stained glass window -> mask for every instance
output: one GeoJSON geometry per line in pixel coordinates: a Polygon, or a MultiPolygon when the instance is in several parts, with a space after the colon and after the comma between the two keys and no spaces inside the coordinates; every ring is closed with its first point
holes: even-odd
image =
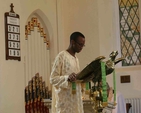
{"type": "Polygon", "coordinates": [[[139,1],[137,0],[118,0],[119,6],[119,16],[120,30],[121,50],[121,54],[125,59],[126,60],[122,61],[122,66],[126,66],[139,65],[141,64],[141,54],[140,31],[139,8],[139,1]]]}

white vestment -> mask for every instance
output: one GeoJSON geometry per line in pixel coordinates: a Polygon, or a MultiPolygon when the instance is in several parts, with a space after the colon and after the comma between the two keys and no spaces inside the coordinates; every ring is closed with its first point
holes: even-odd
{"type": "MultiPolygon", "coordinates": [[[[116,95],[116,106],[114,106],[112,106],[116,108],[113,109],[112,107],[108,107],[104,108],[102,113],[126,113],[126,105],[125,100],[121,93],[119,92],[117,92],[116,95]]],[[[108,102],[113,103],[113,105],[114,105],[114,97],[113,90],[111,87],[108,98],[108,102]]]]}
{"type": "Polygon", "coordinates": [[[68,82],[68,76],[73,72],[77,74],[80,70],[78,58],[76,56],[74,57],[69,53],[67,51],[63,51],[59,53],[55,59],[52,69],[51,75],[50,77],[50,81],[53,87],[52,90],[52,113],[84,113],[83,109],[83,105],[81,97],[82,97],[81,89],[81,85],[80,83],[76,83],[76,94],[72,94],[72,83],[70,82],[68,82]]]}
{"type": "Polygon", "coordinates": [[[125,100],[123,96],[120,92],[117,92],[116,96],[116,100],[117,106],[116,104],[115,109],[112,110],[112,113],[126,113],[126,105],[125,100]]]}

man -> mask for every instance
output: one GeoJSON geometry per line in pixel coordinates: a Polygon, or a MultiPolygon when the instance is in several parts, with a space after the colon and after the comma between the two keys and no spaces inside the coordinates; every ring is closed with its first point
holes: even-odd
{"type": "Polygon", "coordinates": [[[83,48],[85,44],[85,37],[82,33],[78,32],[75,32],[71,34],[70,39],[70,44],[67,50],[65,50],[59,53],[56,57],[53,65],[51,74],[50,79],[50,83],[51,83],[53,87],[52,92],[52,113],[84,113],[83,110],[83,105],[81,97],[82,96],[81,89],[81,84],[76,82],[75,83],[77,74],[80,70],[78,58],[76,57],[76,53],[79,53],[83,48]],[[76,91],[72,92],[72,88],[76,89],[74,90],[76,91]]]}

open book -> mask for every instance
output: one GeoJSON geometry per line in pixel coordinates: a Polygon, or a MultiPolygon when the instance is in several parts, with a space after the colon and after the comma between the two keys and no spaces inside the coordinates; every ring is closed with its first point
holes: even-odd
{"type": "Polygon", "coordinates": [[[77,74],[77,79],[78,81],[87,82],[91,81],[92,79],[96,77],[98,73],[101,73],[101,66],[100,61],[106,58],[103,56],[101,56],[97,58],[84,68],[81,72],[77,74]]]}
{"type": "MultiPolygon", "coordinates": [[[[94,82],[101,81],[102,77],[101,70],[101,61],[105,59],[105,58],[104,56],[100,56],[98,57],[94,60],[88,65],[79,73],[77,75],[77,80],[80,81],[84,82],[88,82],[92,80],[94,82]]],[[[120,58],[116,59],[117,54],[118,56],[118,51],[111,51],[113,52],[109,55],[109,59],[106,61],[105,62],[105,69],[106,75],[110,74],[114,71],[115,67],[115,63],[116,64],[121,61],[125,59],[124,58],[120,58]]]]}

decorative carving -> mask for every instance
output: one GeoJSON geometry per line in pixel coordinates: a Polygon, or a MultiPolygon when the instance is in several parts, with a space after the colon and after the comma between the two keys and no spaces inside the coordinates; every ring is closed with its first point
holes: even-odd
{"type": "Polygon", "coordinates": [[[31,35],[31,31],[34,31],[34,27],[37,27],[37,31],[39,32],[41,37],[43,37],[44,43],[46,43],[47,51],[49,48],[49,39],[47,39],[47,35],[45,33],[43,28],[42,28],[40,23],[38,23],[38,19],[34,17],[30,20],[32,21],[29,21],[27,25],[25,25],[25,39],[28,40],[28,35],[31,35]]]}

